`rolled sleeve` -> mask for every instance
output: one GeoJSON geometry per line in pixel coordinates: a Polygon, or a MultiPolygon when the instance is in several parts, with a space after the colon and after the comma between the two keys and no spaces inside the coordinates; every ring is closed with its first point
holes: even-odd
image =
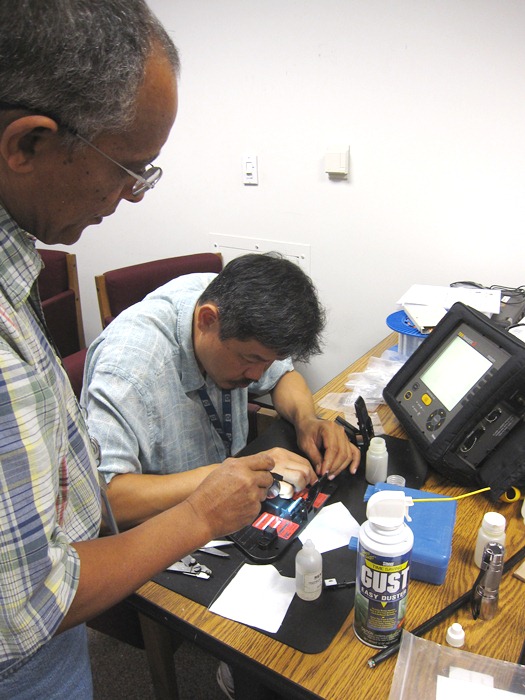
{"type": "Polygon", "coordinates": [[[97,368],[90,383],[87,404],[90,432],[99,441],[101,456],[99,468],[108,483],[117,474],[142,473],[141,460],[149,460],[150,442],[149,398],[151,394],[129,379],[127,373],[122,373],[118,367],[105,364],[97,368]]]}

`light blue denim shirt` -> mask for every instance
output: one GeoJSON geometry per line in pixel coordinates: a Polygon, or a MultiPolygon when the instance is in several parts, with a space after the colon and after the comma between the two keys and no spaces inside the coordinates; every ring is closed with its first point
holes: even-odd
{"type": "MultiPolygon", "coordinates": [[[[210,423],[197,391],[204,384],[221,420],[222,416],[221,390],[208,378],[206,382],[197,364],[193,349],[192,336],[193,313],[198,298],[214,277],[214,273],[199,273],[176,278],[150,294],[142,301],[121,313],[91,345],[87,354],[82,401],[87,408],[90,434],[99,441],[101,449],[101,469],[108,481],[117,473],[148,473],[165,474],[185,471],[204,465],[222,462],[227,456],[222,440],[210,423]]],[[[231,391],[233,433],[232,454],[236,454],[246,443],[248,430],[247,415],[248,392],[261,395],[271,390],[285,373],[293,370],[293,363],[288,359],[274,362],[257,383],[231,391]]]]}

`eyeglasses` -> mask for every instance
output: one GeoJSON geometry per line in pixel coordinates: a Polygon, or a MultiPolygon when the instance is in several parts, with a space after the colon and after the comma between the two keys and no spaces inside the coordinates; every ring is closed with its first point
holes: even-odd
{"type": "Polygon", "coordinates": [[[130,170],[117,161],[86,139],[76,132],[71,133],[98,153],[119,167],[129,175],[135,179],[136,181],[132,188],[132,192],[133,196],[138,196],[147,191],[154,188],[162,176],[163,172],[160,167],[149,164],[140,175],[130,170]]]}
{"type": "MultiPolygon", "coordinates": [[[[81,135],[74,129],[65,125],[58,119],[54,116],[42,112],[42,114],[51,118],[60,126],[91,148],[124,171],[136,181],[131,190],[133,196],[138,196],[149,190],[154,188],[161,178],[163,173],[160,167],[149,164],[146,166],[142,173],[136,173],[127,168],[107,154],[81,135]]],[[[37,114],[40,110],[28,107],[26,105],[9,103],[0,101],[0,109],[24,109],[37,114]]]]}

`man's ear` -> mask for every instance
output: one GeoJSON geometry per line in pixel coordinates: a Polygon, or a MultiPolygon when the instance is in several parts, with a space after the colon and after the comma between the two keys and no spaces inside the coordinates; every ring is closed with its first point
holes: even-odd
{"type": "Polygon", "coordinates": [[[0,137],[0,155],[7,164],[9,168],[15,172],[23,174],[32,171],[34,166],[34,159],[40,145],[44,141],[45,137],[58,132],[58,124],[52,119],[42,115],[28,115],[14,120],[6,126],[0,137]]]}
{"type": "Polygon", "coordinates": [[[197,322],[197,326],[201,332],[205,332],[208,330],[213,330],[219,322],[219,309],[215,304],[209,302],[197,307],[196,312],[197,316],[196,320],[197,322]]]}

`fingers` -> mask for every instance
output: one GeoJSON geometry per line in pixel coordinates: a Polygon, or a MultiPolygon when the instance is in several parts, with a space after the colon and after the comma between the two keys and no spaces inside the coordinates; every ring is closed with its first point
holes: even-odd
{"type": "Polygon", "coordinates": [[[285,481],[293,485],[296,491],[301,490],[310,484],[316,483],[317,477],[309,461],[301,456],[282,448],[273,448],[268,451],[276,464],[273,470],[281,475],[285,481]]]}
{"type": "Polygon", "coordinates": [[[220,537],[240,529],[254,521],[260,510],[260,504],[266,497],[267,491],[273,480],[270,470],[274,467],[274,461],[268,453],[235,459],[228,459],[218,468],[214,470],[188,498],[196,512],[206,521],[212,538],[220,537]]]}
{"type": "Polygon", "coordinates": [[[355,473],[359,465],[360,459],[360,450],[350,442],[341,426],[332,421],[314,419],[303,425],[298,433],[299,444],[315,466],[317,474],[321,476],[328,472],[330,480],[334,478],[348,466],[351,473],[355,473]]]}
{"type": "Polygon", "coordinates": [[[348,466],[350,473],[355,474],[360,463],[361,453],[357,447],[348,442],[348,446],[341,450],[331,447],[326,450],[322,464],[318,473],[321,476],[328,472],[330,480],[334,478],[339,474],[348,466]]]}
{"type": "Polygon", "coordinates": [[[251,471],[255,484],[259,490],[259,502],[265,500],[269,488],[273,482],[273,478],[271,471],[275,466],[275,461],[267,451],[259,454],[228,460],[224,464],[228,464],[233,469],[245,468],[251,471]]]}
{"type": "Polygon", "coordinates": [[[279,495],[282,498],[286,499],[290,499],[293,497],[295,490],[294,486],[290,483],[285,481],[280,482],[279,495]]]}
{"type": "Polygon", "coordinates": [[[347,467],[352,474],[355,474],[359,465],[361,455],[359,449],[349,441],[343,428],[337,424],[331,421],[323,421],[324,424],[321,431],[323,442],[325,447],[323,459],[319,473],[321,475],[329,472],[329,478],[333,479],[347,467]]]}

